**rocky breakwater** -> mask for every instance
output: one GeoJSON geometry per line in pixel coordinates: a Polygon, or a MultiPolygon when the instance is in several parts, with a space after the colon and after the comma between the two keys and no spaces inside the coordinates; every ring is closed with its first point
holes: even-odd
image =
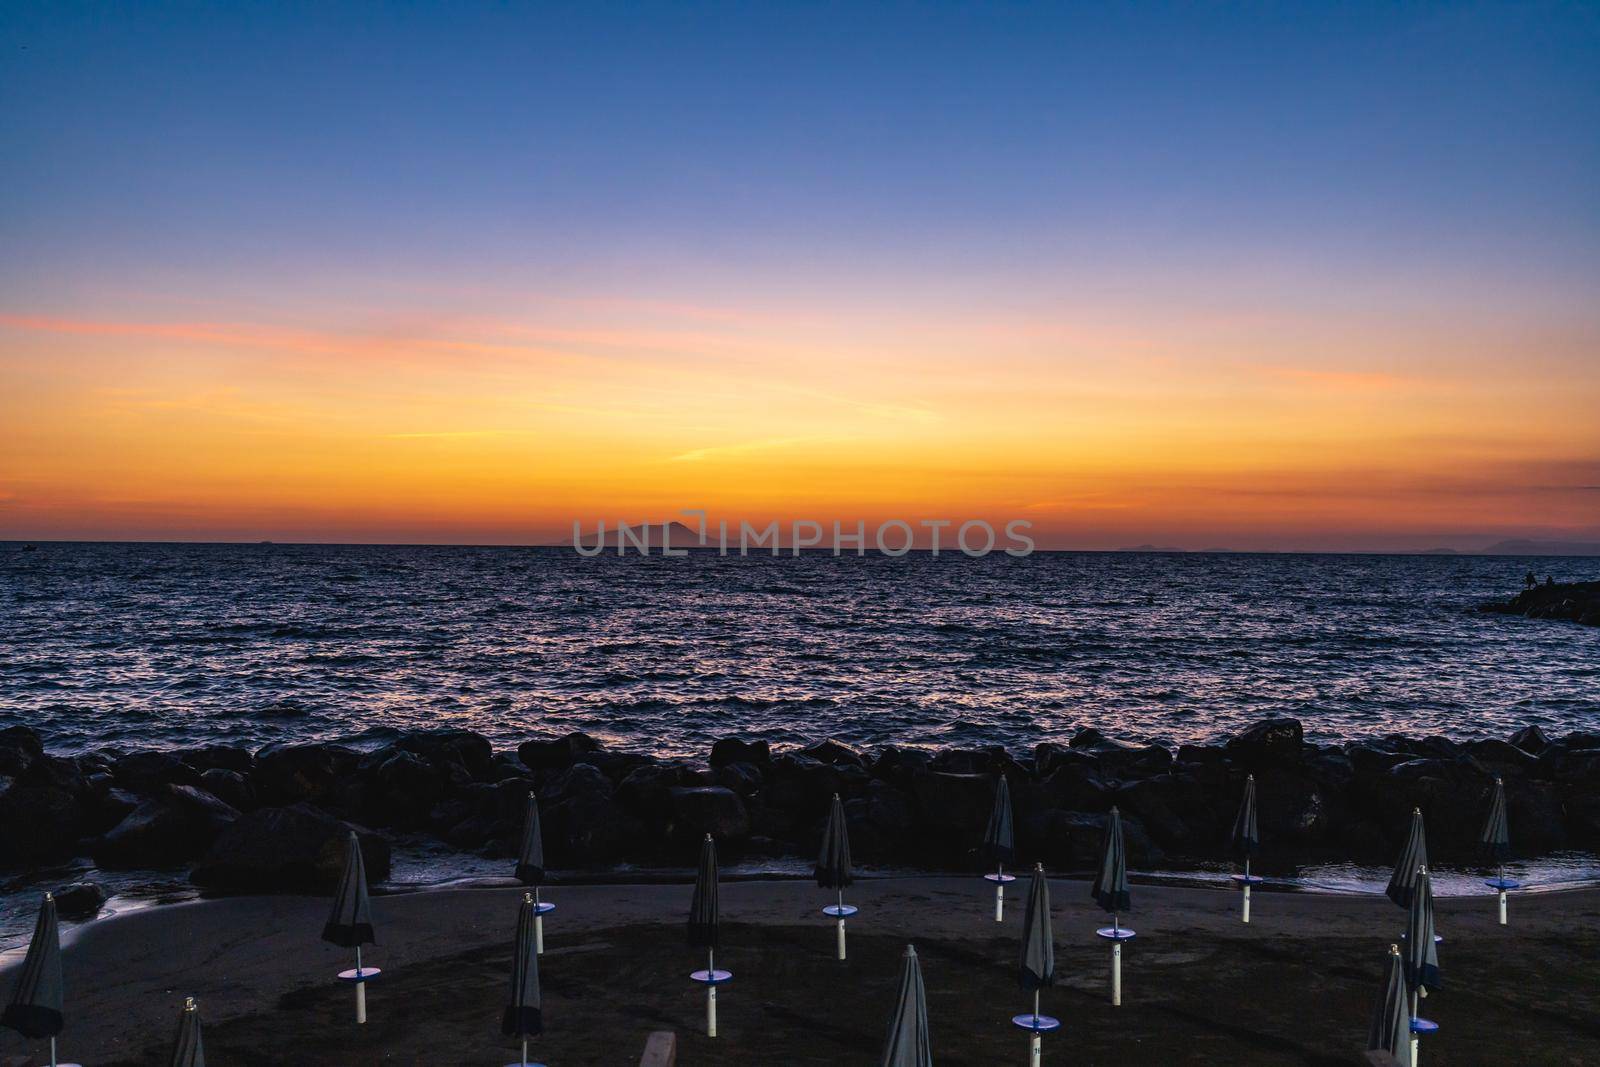
{"type": "Polygon", "coordinates": [[[1600,627],[1600,581],[1594,582],[1554,583],[1531,586],[1509,600],[1485,603],[1478,609],[1484,612],[1523,616],[1529,618],[1562,620],[1600,627]]]}
{"type": "Polygon", "coordinates": [[[1091,728],[1017,756],[999,747],[929,751],[891,746],[869,755],[833,741],[776,753],[762,740],[727,738],[714,743],[705,763],[610,750],[584,734],[526,741],[514,752],[495,752],[484,736],[461,730],[410,733],[372,752],[323,743],[268,746],[255,753],[226,745],[168,751],[51,756],[25,727],[0,731],[0,865],[15,871],[87,853],[102,867],[187,867],[195,884],[225,890],[315,889],[333,882],[348,829],[360,833],[371,878],[383,880],[390,868],[388,834],[429,834],[455,848],[510,859],[517,846],[527,792],[541,797],[547,858],[554,870],[692,864],[698,841],[710,832],[732,858],[813,857],[832,794],[842,795],[858,862],[942,869],[974,868],[998,775],[1010,779],[1021,856],[1067,872],[1091,867],[1106,814],[1114,804],[1123,812],[1131,862],[1141,868],[1221,857],[1247,773],[1256,775],[1265,859],[1392,861],[1414,806],[1426,812],[1431,854],[1440,861],[1472,860],[1494,776],[1505,779],[1514,841],[1525,856],[1571,846],[1600,847],[1600,733],[1574,733],[1552,740],[1531,726],[1502,741],[1388,736],[1333,747],[1308,744],[1298,720],[1268,719],[1217,745],[1169,747],[1122,744],[1091,728]]]}

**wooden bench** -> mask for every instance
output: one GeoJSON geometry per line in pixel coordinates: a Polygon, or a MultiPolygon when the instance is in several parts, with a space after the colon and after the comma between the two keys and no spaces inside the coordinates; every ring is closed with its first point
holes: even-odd
{"type": "Polygon", "coordinates": [[[674,1032],[666,1031],[656,1031],[649,1035],[638,1067],[674,1067],[676,1060],[676,1037],[674,1032]]]}

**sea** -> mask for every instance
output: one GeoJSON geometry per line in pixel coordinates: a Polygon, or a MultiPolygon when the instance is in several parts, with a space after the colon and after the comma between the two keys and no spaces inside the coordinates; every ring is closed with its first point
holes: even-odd
{"type": "MultiPolygon", "coordinates": [[[[857,747],[1004,745],[1017,754],[1090,725],[1121,741],[1170,744],[1213,742],[1266,716],[1294,715],[1320,744],[1395,732],[1472,740],[1536,724],[1552,735],[1600,724],[1600,629],[1477,612],[1478,603],[1515,594],[1530,571],[1559,581],[1600,578],[1600,558],[1098,552],[967,555],[722,555],[586,557],[564,548],[246,544],[0,543],[0,726],[30,725],[58,755],[98,749],[325,740],[372,748],[408,729],[451,726],[477,729],[505,748],[531,737],[583,730],[613,747],[700,758],[719,736],[761,736],[782,747],[830,737],[857,747]]],[[[419,867],[418,881],[460,873],[456,861],[434,856],[419,867]]],[[[1591,858],[1574,860],[1579,876],[1600,876],[1591,858]]],[[[139,883],[158,894],[171,873],[139,883]]]]}

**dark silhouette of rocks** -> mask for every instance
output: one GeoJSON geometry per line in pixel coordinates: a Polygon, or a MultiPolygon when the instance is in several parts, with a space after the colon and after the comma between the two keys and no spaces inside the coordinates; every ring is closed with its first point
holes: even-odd
{"type": "Polygon", "coordinates": [[[1142,868],[1222,856],[1246,774],[1256,775],[1264,863],[1344,859],[1378,863],[1391,861],[1414,806],[1425,811],[1431,852],[1441,861],[1472,862],[1493,779],[1504,778],[1515,847],[1524,855],[1600,844],[1600,732],[1577,732],[1553,739],[1531,725],[1502,740],[1388,735],[1335,746],[1307,742],[1299,720],[1265,719],[1214,745],[1127,745],[1092,728],[1017,755],[997,746],[930,751],[890,745],[874,754],[831,740],[775,753],[764,741],[730,737],[714,743],[707,763],[610,750],[587,734],[529,739],[513,755],[468,730],[416,731],[368,752],[320,743],[269,746],[256,753],[222,746],[162,752],[100,751],[71,757],[49,755],[32,731],[14,727],[0,736],[0,865],[14,869],[88,853],[104,866],[189,867],[195,883],[224,890],[322,889],[338,876],[347,832],[361,833],[370,877],[382,881],[390,863],[386,834],[426,834],[457,849],[508,859],[517,851],[528,792],[540,797],[548,864],[556,871],[691,864],[706,833],[728,857],[812,857],[834,793],[842,798],[854,853],[862,863],[974,870],[998,775],[1009,779],[1020,858],[1066,872],[1091,867],[1107,811],[1120,808],[1131,862],[1142,868]]]}
{"type": "Polygon", "coordinates": [[[1600,625],[1600,581],[1593,582],[1555,583],[1532,586],[1507,601],[1492,602],[1481,605],[1481,611],[1540,619],[1551,619],[1577,622],[1586,625],[1600,625]]]}

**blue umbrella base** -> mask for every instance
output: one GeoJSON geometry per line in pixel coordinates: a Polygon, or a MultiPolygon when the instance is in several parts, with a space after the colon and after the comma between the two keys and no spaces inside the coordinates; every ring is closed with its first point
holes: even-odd
{"type": "Polygon", "coordinates": [[[1521,883],[1508,879],[1496,879],[1483,882],[1486,886],[1499,891],[1509,891],[1521,888],[1521,883]]]}
{"type": "Polygon", "coordinates": [[[999,873],[990,873],[983,875],[984,880],[999,884],[1008,884],[1016,881],[1016,876],[999,873]]]}
{"type": "Polygon", "coordinates": [[[1130,928],[1112,927],[1097,929],[1096,935],[1104,939],[1120,942],[1131,940],[1136,936],[1136,932],[1130,928]]]}
{"type": "Polygon", "coordinates": [[[1062,1026],[1058,1019],[1044,1015],[1036,1016],[1030,1012],[1014,1016],[1011,1021],[1013,1025],[1021,1029],[1036,1033],[1047,1033],[1058,1029],[1062,1026]]]}
{"type": "Polygon", "coordinates": [[[1410,1029],[1412,1033],[1417,1034],[1433,1033],[1440,1029],[1439,1024],[1433,1021],[1418,1017],[1410,1020],[1410,1029]]]}
{"type": "Polygon", "coordinates": [[[826,915],[837,918],[845,918],[854,915],[858,913],[858,908],[850,905],[830,905],[823,908],[822,912],[826,915]]]}
{"type": "Polygon", "coordinates": [[[506,1067],[547,1067],[544,1064],[531,1061],[528,1061],[525,1065],[522,1061],[518,1061],[506,1065],[506,1067]]]}
{"type": "Polygon", "coordinates": [[[723,984],[731,980],[733,976],[731,971],[720,969],[710,971],[702,969],[694,972],[690,975],[691,980],[701,984],[714,985],[723,984]]]}
{"type": "Polygon", "coordinates": [[[373,967],[364,967],[359,970],[351,969],[339,972],[337,976],[340,981],[355,983],[369,981],[382,973],[381,969],[373,967]]]}
{"type": "MultiPolygon", "coordinates": [[[[556,904],[545,902],[539,902],[534,905],[535,914],[543,915],[556,910],[556,904]]],[[[529,1067],[535,1067],[535,1065],[530,1064],[529,1067]]]]}
{"type": "Polygon", "coordinates": [[[1256,885],[1264,883],[1265,879],[1259,876],[1239,874],[1230,875],[1230,880],[1241,885],[1256,885]]]}
{"type": "MultiPolygon", "coordinates": [[[[1434,940],[1435,944],[1443,943],[1444,939],[1442,935],[1434,934],[1434,940]]],[[[1400,940],[1403,941],[1407,940],[1407,934],[1403,931],[1399,936],[1400,940]]]]}

